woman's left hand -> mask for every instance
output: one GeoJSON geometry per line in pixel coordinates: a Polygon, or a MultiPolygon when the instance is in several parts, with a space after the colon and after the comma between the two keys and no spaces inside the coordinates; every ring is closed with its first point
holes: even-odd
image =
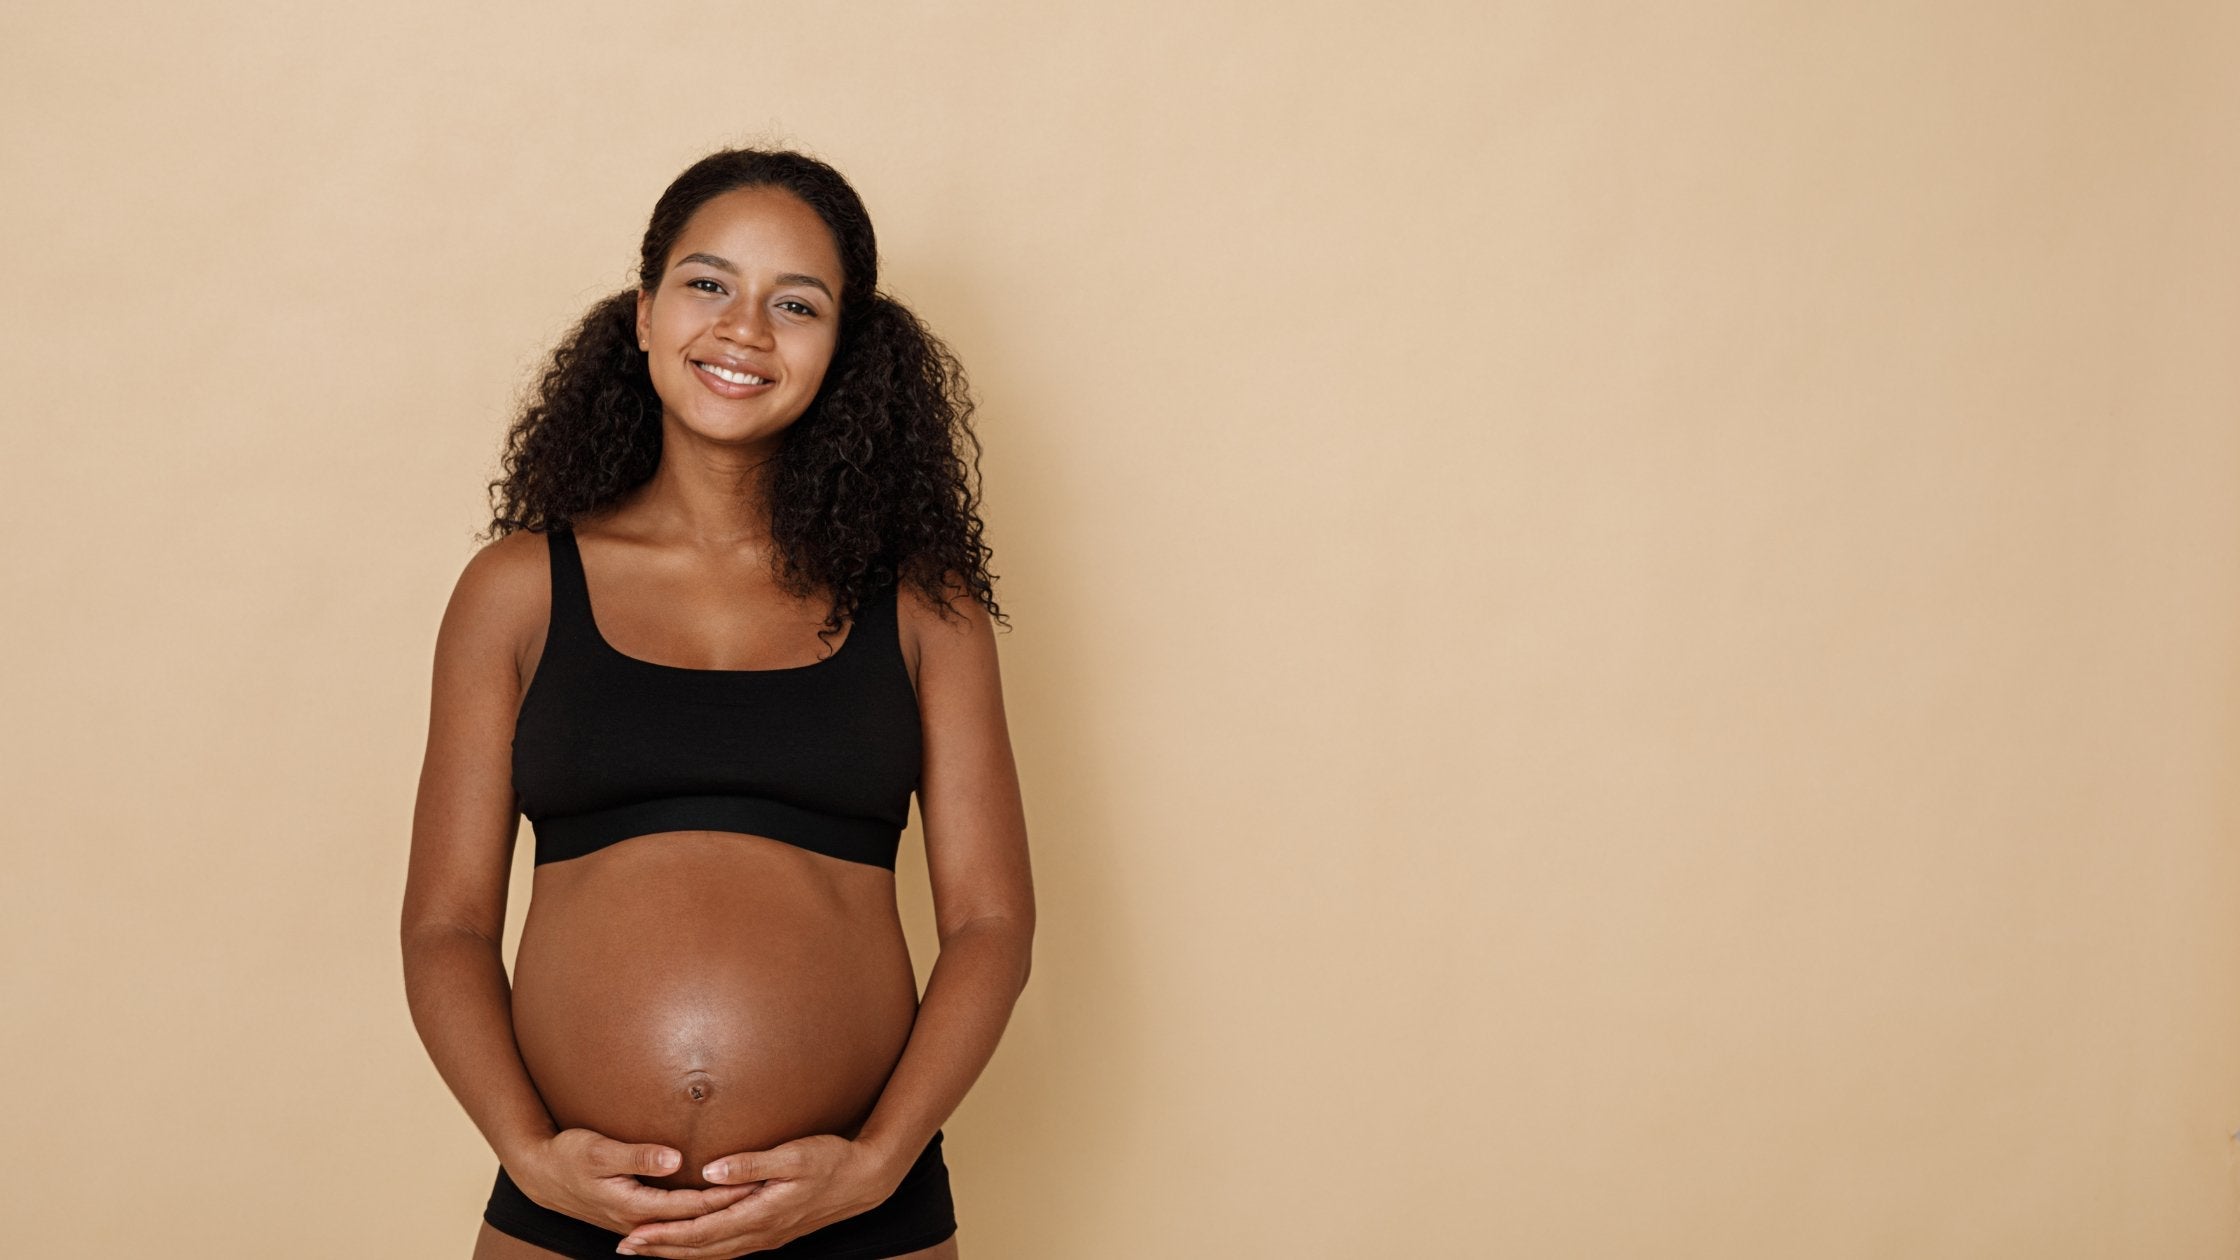
{"type": "Polygon", "coordinates": [[[695,1218],[650,1222],[631,1232],[618,1253],[683,1260],[726,1260],[746,1252],[772,1248],[831,1223],[870,1210],[891,1195],[896,1187],[887,1180],[887,1164],[874,1150],[834,1134],[816,1134],[760,1151],[738,1153],[710,1161],[701,1175],[716,1185],[761,1182],[757,1190],[731,1206],[695,1218]]]}

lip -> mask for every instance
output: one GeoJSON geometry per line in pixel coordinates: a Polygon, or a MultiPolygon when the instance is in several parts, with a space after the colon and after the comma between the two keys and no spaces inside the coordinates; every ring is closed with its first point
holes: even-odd
{"type": "Polygon", "coordinates": [[[693,373],[708,389],[722,397],[735,399],[751,397],[774,388],[776,382],[773,375],[746,362],[724,358],[692,361],[693,373]],[[701,363],[710,363],[733,371],[750,373],[764,378],[766,383],[758,385],[733,383],[716,376],[702,368],[701,363]]]}

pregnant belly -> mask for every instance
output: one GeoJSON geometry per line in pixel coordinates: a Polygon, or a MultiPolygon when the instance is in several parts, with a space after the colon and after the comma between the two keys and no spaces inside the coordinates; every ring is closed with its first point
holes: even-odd
{"type": "Polygon", "coordinates": [[[892,872],[814,853],[765,838],[726,833],[686,832],[637,837],[578,858],[539,866],[514,968],[512,1009],[517,1042],[533,1082],[560,1128],[584,1127],[623,1141],[663,1143],[684,1153],[679,1173],[643,1181],[665,1187],[705,1187],[698,1169],[717,1156],[764,1148],[817,1132],[853,1137],[883,1089],[910,1035],[919,997],[894,901],[892,872]]]}

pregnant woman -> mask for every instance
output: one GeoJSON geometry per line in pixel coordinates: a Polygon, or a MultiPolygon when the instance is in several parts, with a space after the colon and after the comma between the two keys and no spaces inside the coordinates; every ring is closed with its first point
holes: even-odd
{"type": "Polygon", "coordinates": [[[993,591],[975,498],[978,444],[958,363],[909,311],[879,291],[874,230],[856,192],[828,165],[796,152],[744,149],[710,154],[662,193],[643,238],[636,285],[598,303],[558,347],[510,432],[490,542],[465,564],[437,633],[430,727],[414,817],[401,935],[411,1015],[435,1065],[500,1162],[473,1257],[958,1257],[941,1128],[991,1057],[1029,972],[1034,910],[1026,831],[998,678],[993,591]],[[897,910],[894,859],[916,793],[940,944],[921,999],[897,910]],[[500,949],[518,817],[534,827],[534,884],[510,983],[500,949]]]}

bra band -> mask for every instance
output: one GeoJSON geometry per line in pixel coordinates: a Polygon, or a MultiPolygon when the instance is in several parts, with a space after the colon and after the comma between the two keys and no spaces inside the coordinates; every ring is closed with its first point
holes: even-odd
{"type": "Polygon", "coordinates": [[[893,870],[902,833],[876,820],[849,818],[797,807],[763,797],[729,794],[663,797],[599,811],[534,819],[535,865],[577,857],[622,840],[655,833],[677,831],[728,831],[783,838],[787,843],[847,860],[893,870]]]}

